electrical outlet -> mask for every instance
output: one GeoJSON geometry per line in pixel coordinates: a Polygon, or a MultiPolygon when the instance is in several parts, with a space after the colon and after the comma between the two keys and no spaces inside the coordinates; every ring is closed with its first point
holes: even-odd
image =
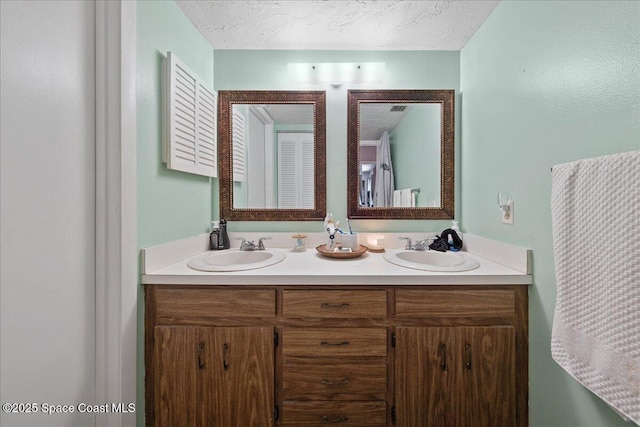
{"type": "Polygon", "coordinates": [[[514,220],[514,203],[512,199],[509,199],[502,207],[501,211],[502,221],[503,224],[507,224],[512,225],[514,220]]]}

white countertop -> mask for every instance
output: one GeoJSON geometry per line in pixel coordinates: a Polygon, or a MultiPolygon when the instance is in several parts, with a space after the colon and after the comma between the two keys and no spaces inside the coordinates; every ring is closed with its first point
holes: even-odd
{"type": "MultiPolygon", "coordinates": [[[[434,272],[411,269],[392,264],[385,260],[382,253],[368,252],[357,258],[347,259],[336,259],[323,256],[313,248],[309,248],[304,252],[294,252],[289,249],[278,249],[286,254],[285,259],[277,264],[260,269],[232,272],[205,272],[192,269],[186,264],[193,258],[205,251],[191,249],[187,256],[177,261],[180,254],[174,250],[171,256],[163,259],[173,258],[174,262],[162,265],[149,259],[154,252],[144,253],[142,284],[201,285],[477,285],[528,285],[532,283],[532,276],[526,271],[519,270],[473,253],[463,252],[466,256],[475,258],[481,264],[477,269],[461,272],[434,272]]],[[[201,236],[193,238],[198,248],[202,248],[201,236]]],[[[522,249],[524,256],[528,256],[530,251],[522,249]]],[[[477,243],[472,246],[480,247],[477,243]]]]}

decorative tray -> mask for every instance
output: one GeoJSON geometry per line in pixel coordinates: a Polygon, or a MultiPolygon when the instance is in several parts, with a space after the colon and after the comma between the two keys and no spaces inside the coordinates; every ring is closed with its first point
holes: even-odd
{"type": "Polygon", "coordinates": [[[344,259],[350,258],[354,258],[358,257],[368,251],[368,246],[360,245],[358,251],[346,252],[335,252],[327,248],[326,244],[315,247],[317,251],[324,256],[331,258],[344,259]]]}

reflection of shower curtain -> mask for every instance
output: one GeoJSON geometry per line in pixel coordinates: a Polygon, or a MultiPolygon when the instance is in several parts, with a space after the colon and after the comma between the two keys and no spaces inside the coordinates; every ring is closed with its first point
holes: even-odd
{"type": "Polygon", "coordinates": [[[376,157],[376,175],[373,201],[374,207],[389,207],[393,206],[393,197],[394,185],[393,168],[391,158],[388,132],[386,130],[380,139],[380,143],[377,148],[376,157]]]}

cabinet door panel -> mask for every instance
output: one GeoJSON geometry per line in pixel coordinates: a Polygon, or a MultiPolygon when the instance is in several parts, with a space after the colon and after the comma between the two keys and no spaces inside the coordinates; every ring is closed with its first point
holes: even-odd
{"type": "Polygon", "coordinates": [[[274,396],[274,371],[273,328],[264,327],[225,327],[216,328],[213,363],[217,364],[214,370],[214,381],[211,385],[214,389],[217,426],[257,426],[273,426],[274,396]]]}
{"type": "Polygon", "coordinates": [[[456,400],[461,404],[457,413],[460,417],[458,426],[515,426],[515,410],[516,406],[515,389],[515,331],[513,327],[470,327],[458,329],[456,338],[462,362],[459,367],[460,373],[458,384],[458,395],[456,400]]]}
{"type": "Polygon", "coordinates": [[[197,366],[198,328],[161,326],[154,329],[156,367],[155,372],[156,391],[155,396],[155,420],[156,426],[163,427],[197,425],[196,418],[197,384],[198,364],[197,366]]]}
{"type": "Polygon", "coordinates": [[[397,427],[423,427],[452,426],[456,422],[450,409],[452,395],[450,391],[455,379],[455,369],[454,328],[405,327],[396,328],[395,383],[397,427]]]}

